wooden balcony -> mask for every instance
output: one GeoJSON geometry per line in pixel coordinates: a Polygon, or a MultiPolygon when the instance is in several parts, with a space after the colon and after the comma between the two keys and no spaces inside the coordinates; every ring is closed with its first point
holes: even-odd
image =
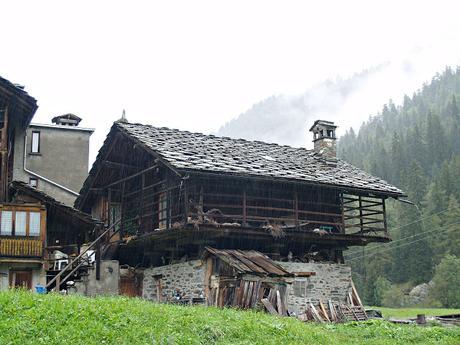
{"type": "Polygon", "coordinates": [[[12,237],[7,238],[3,237],[0,240],[0,256],[15,257],[43,257],[43,245],[42,240],[38,239],[22,238],[15,237],[11,238],[12,237]]]}

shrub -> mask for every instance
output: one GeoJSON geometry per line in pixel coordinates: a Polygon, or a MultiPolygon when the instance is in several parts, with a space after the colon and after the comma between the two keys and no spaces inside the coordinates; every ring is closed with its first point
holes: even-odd
{"type": "Polygon", "coordinates": [[[446,255],[436,267],[434,278],[433,277],[434,286],[431,290],[431,297],[441,303],[443,307],[460,308],[460,295],[459,291],[460,281],[460,258],[453,255],[446,255]]]}

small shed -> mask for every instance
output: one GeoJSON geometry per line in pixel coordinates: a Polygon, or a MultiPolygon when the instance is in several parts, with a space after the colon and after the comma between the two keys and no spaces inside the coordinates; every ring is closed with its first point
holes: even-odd
{"type": "Polygon", "coordinates": [[[273,306],[277,306],[278,312],[285,315],[287,314],[286,303],[286,295],[287,285],[293,282],[294,275],[288,272],[265,255],[257,251],[252,250],[248,251],[228,249],[218,249],[206,247],[204,255],[204,260],[206,264],[205,287],[206,285],[205,294],[207,304],[220,307],[231,306],[243,308],[256,308],[262,305],[266,306],[267,302],[273,306]]]}

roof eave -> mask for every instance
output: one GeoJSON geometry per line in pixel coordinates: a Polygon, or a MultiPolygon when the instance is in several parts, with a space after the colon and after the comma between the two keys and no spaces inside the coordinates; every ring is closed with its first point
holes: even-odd
{"type": "Polygon", "coordinates": [[[262,176],[262,175],[234,173],[224,172],[219,172],[203,170],[193,169],[177,169],[184,174],[192,174],[212,176],[220,177],[220,178],[224,177],[243,178],[261,180],[266,181],[285,182],[304,185],[321,186],[348,191],[360,193],[369,194],[380,196],[391,197],[396,199],[404,197],[408,197],[403,193],[391,192],[385,191],[381,191],[369,188],[365,188],[349,187],[341,185],[311,181],[296,179],[281,177],[262,176]]]}

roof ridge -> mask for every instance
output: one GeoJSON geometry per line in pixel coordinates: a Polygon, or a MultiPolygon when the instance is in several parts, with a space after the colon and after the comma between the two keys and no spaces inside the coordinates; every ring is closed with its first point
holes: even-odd
{"type": "Polygon", "coordinates": [[[160,129],[169,130],[177,132],[190,134],[193,135],[199,135],[203,136],[234,141],[240,141],[250,143],[261,143],[265,145],[280,147],[284,147],[292,149],[305,151],[315,153],[313,149],[307,149],[303,147],[296,147],[292,146],[273,142],[269,142],[258,140],[250,140],[242,138],[234,138],[226,136],[221,136],[213,134],[207,134],[200,132],[193,132],[185,130],[181,130],[176,128],[166,127],[165,126],[159,127],[150,124],[134,123],[124,123],[114,122],[114,124],[120,127],[123,127],[131,125],[138,126],[148,127],[156,129],[160,129]]]}

